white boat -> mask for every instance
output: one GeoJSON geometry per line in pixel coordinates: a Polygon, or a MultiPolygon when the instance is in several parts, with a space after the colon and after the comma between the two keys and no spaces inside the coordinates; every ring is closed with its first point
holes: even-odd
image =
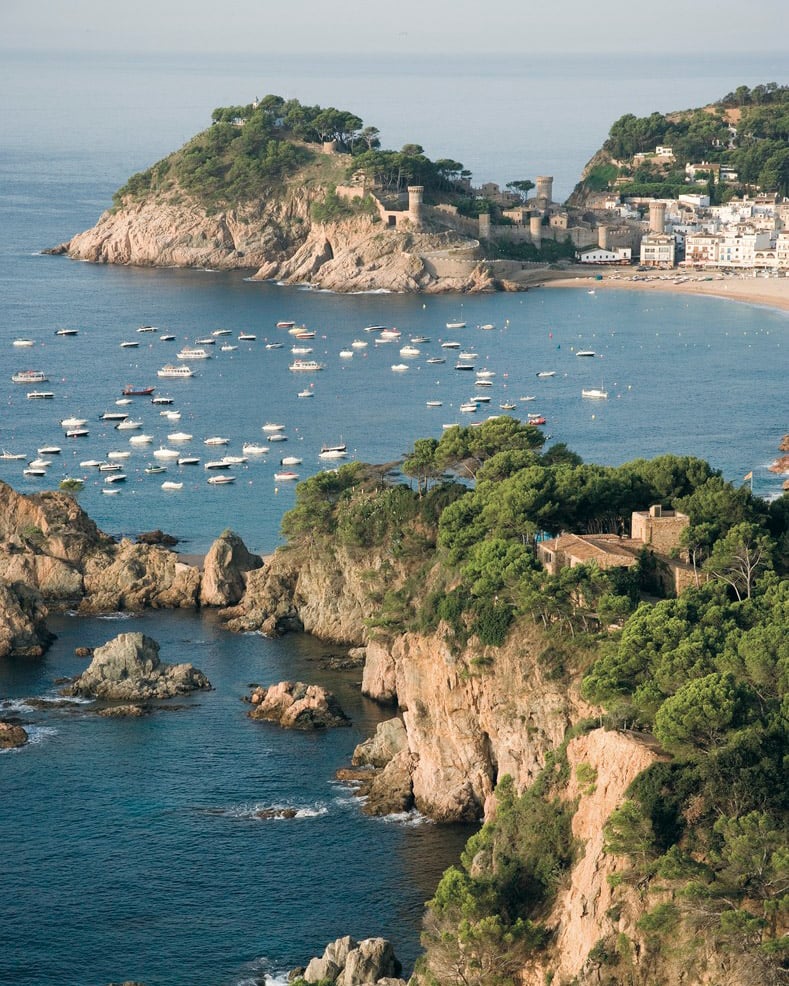
{"type": "Polygon", "coordinates": [[[582,389],[581,395],[583,398],[600,399],[608,399],[608,392],[600,388],[589,388],[587,389],[582,389]]]}
{"type": "Polygon", "coordinates": [[[261,455],[267,453],[269,450],[269,446],[262,445],[251,443],[244,443],[242,447],[242,455],[261,455]]]}
{"type": "Polygon", "coordinates": [[[98,468],[100,472],[104,472],[109,473],[122,471],[122,465],[118,463],[106,462],[99,464],[98,468]]]}
{"type": "Polygon", "coordinates": [[[143,471],[147,475],[152,475],[161,474],[166,472],[166,468],[161,465],[152,463],[146,466],[143,471]]]}
{"type": "Polygon", "coordinates": [[[54,331],[56,336],[66,337],[75,336],[78,334],[78,329],[73,329],[65,328],[54,331]]]}
{"type": "Polygon", "coordinates": [[[80,468],[99,468],[102,464],[101,460],[90,459],[88,460],[84,460],[79,463],[80,468]]]}
{"type": "Polygon", "coordinates": [[[314,396],[314,391],[307,389],[298,392],[298,398],[309,398],[314,396]]]}
{"type": "Polygon", "coordinates": [[[162,341],[173,341],[175,340],[175,336],[170,334],[164,334],[159,337],[161,342],[162,341]]]}
{"type": "Polygon", "coordinates": [[[238,347],[237,345],[229,344],[224,344],[220,347],[220,351],[225,352],[235,351],[238,347]]]}
{"type": "Polygon", "coordinates": [[[178,366],[170,365],[166,365],[157,371],[157,376],[161,378],[188,378],[194,376],[194,371],[188,366],[184,365],[178,366]]]}
{"type": "Polygon", "coordinates": [[[441,407],[444,402],[437,400],[431,400],[426,402],[426,407],[441,407]]]}
{"type": "Polygon", "coordinates": [[[216,339],[212,337],[207,337],[203,338],[199,338],[195,340],[196,346],[215,345],[216,343],[216,339]]]}
{"type": "Polygon", "coordinates": [[[395,328],[386,328],[381,330],[379,338],[383,340],[390,341],[396,340],[400,337],[402,333],[395,328]]]}
{"type": "Polygon", "coordinates": [[[474,385],[477,387],[493,387],[493,381],[489,379],[483,378],[477,378],[474,385]]]}
{"type": "Polygon", "coordinates": [[[70,417],[61,419],[60,424],[63,428],[76,428],[81,427],[87,424],[87,419],[85,419],[74,417],[70,417]]]}
{"type": "Polygon", "coordinates": [[[295,338],[303,340],[308,339],[314,339],[316,336],[316,332],[311,330],[307,330],[303,327],[299,327],[294,330],[295,338]]]}
{"type": "Polygon", "coordinates": [[[319,453],[319,458],[323,460],[330,460],[339,459],[347,457],[347,452],[344,447],[342,448],[326,448],[319,453]]]}
{"type": "Polygon", "coordinates": [[[208,446],[224,446],[228,445],[230,440],[227,438],[215,436],[208,438],[204,440],[204,444],[208,446]]]}
{"type": "Polygon", "coordinates": [[[400,348],[399,352],[401,356],[406,357],[415,357],[421,355],[421,351],[418,347],[408,344],[400,348]]]}
{"type": "Polygon", "coordinates": [[[160,412],[160,416],[166,417],[168,421],[177,421],[181,419],[182,415],[180,411],[166,410],[160,412]]]}
{"type": "Polygon", "coordinates": [[[147,434],[133,435],[129,440],[130,444],[139,445],[149,444],[153,442],[153,437],[147,434]]]}
{"type": "Polygon", "coordinates": [[[474,360],[478,358],[479,354],[473,351],[461,351],[458,355],[459,360],[474,360]]]}
{"type": "Polygon", "coordinates": [[[237,338],[241,341],[256,341],[256,335],[249,333],[240,333],[237,338]]]}
{"type": "Polygon", "coordinates": [[[116,430],[138,430],[142,428],[142,421],[131,419],[127,417],[123,420],[119,421],[115,426],[116,430]]]}
{"type": "Polygon", "coordinates": [[[293,355],[307,355],[313,351],[312,347],[304,346],[294,346],[290,348],[293,355]]]}
{"type": "Polygon", "coordinates": [[[167,435],[168,440],[175,442],[184,442],[189,441],[193,439],[193,435],[189,433],[183,432],[175,432],[167,435]]]}
{"type": "MultiPolygon", "coordinates": [[[[127,412],[106,412],[101,415],[101,420],[120,422],[126,420],[129,416],[127,412]]],[[[80,427],[80,424],[70,424],[71,425],[63,425],[66,427],[80,427]]],[[[81,419],[68,419],[70,421],[79,420],[81,419]]],[[[81,424],[87,423],[82,419],[81,424]]],[[[65,422],[61,422],[62,425],[65,422]]]]}
{"type": "Polygon", "coordinates": [[[28,467],[23,470],[23,475],[27,476],[36,477],[42,477],[46,475],[46,470],[44,469],[32,467],[28,467]]]}
{"type": "Polygon", "coordinates": [[[23,384],[34,384],[48,381],[48,378],[44,372],[39,370],[25,370],[14,373],[11,378],[12,382],[23,384]]]}
{"type": "Polygon", "coordinates": [[[153,405],[172,405],[174,402],[173,398],[168,397],[164,396],[158,396],[150,398],[153,405]]]}
{"type": "Polygon", "coordinates": [[[235,481],[235,477],[231,475],[225,475],[221,476],[214,476],[208,478],[207,482],[212,485],[220,485],[232,483],[235,481]]]}
{"type": "Polygon", "coordinates": [[[289,470],[279,471],[274,474],[274,479],[277,481],[293,481],[298,479],[299,477],[297,473],[293,471],[289,470]]]}
{"type": "Polygon", "coordinates": [[[269,422],[266,422],[260,429],[266,433],[271,434],[284,431],[286,425],[282,424],[269,422]]]}
{"type": "Polygon", "coordinates": [[[469,372],[474,370],[474,364],[469,362],[458,362],[455,366],[455,370],[469,372]]]}
{"type": "Polygon", "coordinates": [[[446,322],[446,329],[457,329],[462,328],[466,326],[466,322],[462,321],[455,322],[446,322]]]}
{"type": "Polygon", "coordinates": [[[459,411],[465,413],[475,413],[478,406],[476,402],[470,401],[471,402],[466,402],[459,405],[459,411]]]}
{"type": "Polygon", "coordinates": [[[0,455],[0,460],[14,461],[27,459],[24,453],[11,453],[4,449],[0,455]]]}
{"type": "Polygon", "coordinates": [[[137,333],[153,333],[158,331],[157,327],[149,325],[143,325],[137,329],[137,333]]]}
{"type": "Polygon", "coordinates": [[[395,372],[406,372],[409,368],[407,364],[399,363],[391,365],[391,370],[395,372]]]}
{"type": "Polygon", "coordinates": [[[431,341],[429,337],[422,335],[414,335],[416,336],[411,336],[410,341],[412,345],[426,344],[431,341]]]}
{"type": "Polygon", "coordinates": [[[123,397],[115,401],[116,406],[127,406],[133,403],[132,397],[123,397]]]}
{"type": "Polygon", "coordinates": [[[223,456],[222,462],[223,461],[230,465],[238,465],[245,464],[248,460],[247,456],[242,455],[240,456],[232,455],[230,456],[223,456]]]}
{"type": "Polygon", "coordinates": [[[89,431],[86,429],[70,429],[65,432],[65,437],[70,438],[77,438],[86,437],[89,435],[89,431]]]}
{"type": "Polygon", "coordinates": [[[175,491],[183,489],[183,482],[168,481],[164,481],[161,485],[161,489],[169,491],[175,491]]]}
{"type": "Polygon", "coordinates": [[[280,465],[287,466],[301,465],[303,461],[301,457],[295,456],[288,456],[280,459],[280,465]]]}
{"type": "Polygon", "coordinates": [[[484,396],[478,395],[469,399],[469,401],[478,404],[485,404],[489,403],[491,399],[490,396],[484,396]]]}
{"type": "Polygon", "coordinates": [[[295,359],[289,366],[289,370],[295,372],[306,372],[319,371],[324,369],[324,365],[315,360],[295,359]]]}
{"type": "Polygon", "coordinates": [[[175,450],[161,447],[154,451],[153,454],[154,458],[162,460],[177,460],[180,454],[175,450]]]}
{"type": "Polygon", "coordinates": [[[289,320],[281,320],[276,323],[276,328],[293,328],[295,325],[295,321],[289,320]]]}
{"type": "Polygon", "coordinates": [[[446,362],[446,359],[441,357],[432,357],[428,358],[426,362],[433,365],[438,364],[442,364],[446,362]]]}
{"type": "Polygon", "coordinates": [[[530,402],[536,400],[536,395],[527,395],[519,398],[520,402],[530,402]]]}
{"type": "Polygon", "coordinates": [[[364,332],[380,332],[385,331],[388,327],[381,325],[369,325],[364,328],[364,332]]]}
{"type": "Polygon", "coordinates": [[[556,375],[556,371],[540,371],[536,373],[537,378],[543,379],[550,378],[556,375]]]}
{"type": "Polygon", "coordinates": [[[125,482],[127,478],[126,474],[120,472],[119,472],[105,476],[104,483],[111,484],[125,482]]]}
{"type": "Polygon", "coordinates": [[[515,410],[517,406],[516,404],[508,402],[504,402],[499,404],[500,409],[505,410],[515,410]]]}
{"type": "Polygon", "coordinates": [[[212,331],[212,337],[218,337],[231,335],[231,330],[227,329],[219,329],[212,331]]]}
{"type": "Polygon", "coordinates": [[[20,348],[28,348],[34,346],[34,340],[21,338],[13,341],[12,346],[20,348]]]}
{"type": "Polygon", "coordinates": [[[31,391],[26,394],[26,398],[30,400],[37,399],[54,399],[54,392],[44,391],[31,391]]]}
{"type": "Polygon", "coordinates": [[[576,357],[593,357],[597,354],[593,351],[589,350],[580,350],[576,352],[576,357]]]}
{"type": "Polygon", "coordinates": [[[120,343],[120,348],[136,348],[140,345],[139,341],[124,341],[120,343]]]}
{"type": "Polygon", "coordinates": [[[196,457],[179,457],[177,461],[177,466],[185,466],[198,465],[200,460],[196,457]]]}
{"type": "Polygon", "coordinates": [[[355,349],[360,349],[367,348],[369,344],[365,341],[356,339],[351,343],[351,347],[355,349]]]}
{"type": "Polygon", "coordinates": [[[287,437],[283,432],[279,432],[269,434],[268,439],[271,442],[283,442],[287,441],[287,437]]]}
{"type": "Polygon", "coordinates": [[[488,369],[484,369],[476,372],[476,376],[480,379],[491,379],[496,376],[496,372],[488,369]]]}
{"type": "Polygon", "coordinates": [[[221,458],[220,460],[214,460],[206,462],[204,465],[204,470],[225,470],[230,467],[230,463],[221,458]]]}
{"type": "Polygon", "coordinates": [[[101,493],[107,495],[116,495],[120,493],[119,489],[111,487],[102,488],[101,493]]]}
{"type": "Polygon", "coordinates": [[[487,323],[479,326],[479,328],[483,330],[488,331],[495,329],[495,325],[491,323],[487,323]]]}
{"type": "Polygon", "coordinates": [[[210,354],[203,348],[185,347],[176,354],[176,359],[187,360],[199,360],[211,358],[210,354]]]}
{"type": "Polygon", "coordinates": [[[280,342],[275,342],[271,343],[267,343],[265,347],[268,350],[272,350],[284,348],[284,343],[280,342]]]}
{"type": "Polygon", "coordinates": [[[107,453],[107,458],[113,460],[123,460],[129,458],[132,452],[125,450],[127,451],[111,451],[107,453]]]}
{"type": "Polygon", "coordinates": [[[349,349],[342,349],[339,354],[340,358],[347,359],[353,358],[354,354],[353,350],[349,349]]]}
{"type": "Polygon", "coordinates": [[[46,459],[42,458],[37,458],[27,463],[31,468],[38,469],[44,469],[52,464],[51,460],[46,459]]]}
{"type": "Polygon", "coordinates": [[[460,349],[460,343],[456,342],[448,341],[450,342],[445,342],[441,343],[441,347],[445,349],[460,349]]]}

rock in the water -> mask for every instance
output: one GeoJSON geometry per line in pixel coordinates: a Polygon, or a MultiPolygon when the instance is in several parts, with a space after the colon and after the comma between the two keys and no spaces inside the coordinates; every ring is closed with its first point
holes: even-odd
{"type": "Polygon", "coordinates": [[[249,713],[250,718],[263,719],[278,722],[282,727],[308,730],[350,725],[350,720],[343,711],[333,694],[320,686],[307,684],[300,682],[281,682],[268,688],[255,688],[249,698],[255,708],[249,713]]]}
{"type": "Polygon", "coordinates": [[[408,749],[408,742],[405,727],[402,720],[396,717],[378,724],[375,734],[367,740],[357,746],[354,752],[352,762],[355,766],[367,765],[380,768],[384,767],[399,753],[408,749]]]}
{"type": "Polygon", "coordinates": [[[98,716],[109,718],[140,717],[144,716],[149,710],[142,706],[133,704],[124,704],[122,705],[112,706],[102,709],[97,712],[98,716]]]}
{"type": "Polygon", "coordinates": [[[25,745],[28,741],[28,735],[26,730],[20,725],[8,722],[0,721],[0,749],[4,749],[17,748],[25,745]]]}
{"type": "Polygon", "coordinates": [[[64,690],[64,694],[131,701],[168,698],[211,686],[205,675],[190,664],[167,665],[159,661],[159,644],[141,632],[120,634],[101,647],[95,649],[91,663],[84,673],[64,690]]]}
{"type": "Polygon", "coordinates": [[[0,658],[10,654],[28,657],[37,657],[44,653],[45,649],[55,637],[46,630],[45,621],[47,613],[37,593],[26,585],[17,582],[10,586],[0,581],[0,658]]]}
{"type": "Polygon", "coordinates": [[[177,537],[168,534],[159,529],[154,529],[156,530],[140,533],[137,538],[138,543],[159,545],[169,547],[175,546],[180,541],[177,537]]]}
{"type": "Polygon", "coordinates": [[[250,553],[239,536],[233,532],[228,530],[214,541],[205,558],[204,562],[200,596],[200,603],[204,606],[231,606],[239,602],[244,594],[247,573],[263,567],[263,561],[260,556],[250,553]]]}
{"type": "Polygon", "coordinates": [[[398,814],[412,809],[414,805],[413,776],[415,765],[418,759],[410,754],[406,749],[399,753],[380,771],[376,773],[369,787],[363,810],[369,815],[381,815],[398,814]]]}
{"type": "Polygon", "coordinates": [[[363,984],[386,983],[391,986],[402,971],[401,963],[397,960],[390,942],[382,938],[372,938],[357,942],[348,935],[327,945],[322,957],[311,959],[302,975],[307,983],[334,982],[339,986],[359,986],[363,984]]]}

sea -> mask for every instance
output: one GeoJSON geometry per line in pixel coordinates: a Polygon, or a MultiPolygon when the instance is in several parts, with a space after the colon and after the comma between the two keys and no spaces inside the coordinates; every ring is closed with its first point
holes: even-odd
{"type": "MultiPolygon", "coordinates": [[[[301,459],[292,469],[302,479],[332,465],[318,457],[323,444],[346,444],[349,459],[394,464],[417,439],[494,414],[544,414],[547,443],[564,442],[587,461],[613,465],[666,452],[701,456],[736,484],[751,472],[755,495],[776,496],[782,480],[767,470],[786,427],[788,313],[708,298],[584,289],[473,296],[343,295],[250,280],[250,271],[114,269],[41,253],[94,224],[126,177],[165,156],[209,123],[212,109],[272,93],[352,110],[380,130],[384,147],[419,142],[430,156],[459,159],[479,183],[554,175],[554,198],[565,199],[616,118],[700,105],[745,84],[788,81],[785,60],[742,55],[470,56],[149,54],[4,52],[0,63],[4,108],[0,126],[0,448],[26,459],[0,459],[0,479],[27,493],[53,489],[66,477],[85,481],[77,500],[105,531],[119,538],[158,528],[180,538],[179,551],[200,555],[229,526],[255,551],[269,553],[281,543],[281,516],[294,502],[296,481],[278,478],[285,456],[301,459]],[[189,380],[160,380],[156,371],[201,337],[216,340],[189,380]],[[241,456],[244,442],[270,446],[232,467],[233,483],[209,486],[204,463],[224,455],[241,456]],[[201,461],[156,475],[144,471],[161,447],[201,461]],[[82,464],[112,452],[125,452],[122,484],[82,464]],[[475,374],[454,369],[460,353],[479,370],[490,370],[492,387],[474,387],[475,374]],[[102,415],[122,411],[141,423],[138,431],[119,431],[102,415]],[[29,460],[53,448],[43,478],[22,474],[29,460]],[[40,369],[48,380],[32,387],[11,382],[14,372],[40,369]],[[140,395],[119,406],[126,386],[173,399],[163,407],[140,395]],[[309,374],[288,369],[294,358],[316,359],[324,368],[309,374]],[[61,421],[82,418],[88,435],[68,439],[61,421]],[[297,343],[281,321],[303,325],[316,336],[297,343]],[[474,393],[491,398],[472,415],[459,409],[474,393]],[[424,337],[416,357],[398,351],[414,336],[424,337]],[[399,340],[380,342],[380,325],[399,329],[399,340]],[[606,390],[607,400],[582,399],[586,387],[606,390]],[[266,425],[280,425],[285,441],[272,443],[266,425]],[[145,447],[128,441],[139,433],[151,436],[145,447]],[[30,390],[52,392],[52,398],[28,399],[30,390]]],[[[418,954],[421,913],[444,868],[456,860],[469,828],[435,826],[417,814],[370,820],[352,790],[333,779],[360,740],[393,713],[360,697],[357,672],[330,671],[331,648],[302,634],[278,640],[226,633],[213,613],[152,613],[85,619],[69,613],[50,619],[57,639],[43,659],[0,661],[0,715],[29,723],[32,743],[0,757],[0,984],[93,986],[131,978],[153,986],[233,986],[281,977],[340,935],[389,937],[408,972],[418,954]],[[189,661],[206,672],[214,688],[141,719],[102,719],[85,702],[58,703],[58,682],[85,667],[73,651],[139,629],[159,640],[164,661],[189,661]],[[285,678],[318,681],[336,692],[354,724],[315,736],[285,733],[247,718],[242,700],[251,685],[285,678]],[[260,817],[289,807],[294,818],[260,817]]]]}

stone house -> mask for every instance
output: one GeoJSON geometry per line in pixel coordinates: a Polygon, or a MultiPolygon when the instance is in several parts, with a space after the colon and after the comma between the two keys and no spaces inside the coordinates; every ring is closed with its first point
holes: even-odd
{"type": "Polygon", "coordinates": [[[689,524],[689,517],[677,511],[667,510],[658,505],[653,505],[646,511],[634,511],[631,516],[631,537],[625,537],[613,534],[585,535],[566,533],[537,545],[538,557],[549,573],[555,575],[561,568],[594,562],[599,569],[604,570],[618,567],[627,568],[634,566],[645,548],[653,555],[657,563],[657,575],[665,592],[677,594],[707,576],[701,576],[685,561],[671,555],[679,547],[681,533],[689,524]]]}

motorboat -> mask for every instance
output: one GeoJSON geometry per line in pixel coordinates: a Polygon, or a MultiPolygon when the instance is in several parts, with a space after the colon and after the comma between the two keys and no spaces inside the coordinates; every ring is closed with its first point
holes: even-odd
{"type": "Polygon", "coordinates": [[[261,455],[267,453],[269,450],[269,446],[252,443],[244,443],[242,447],[242,455],[261,455]]]}
{"type": "Polygon", "coordinates": [[[387,330],[387,326],[379,325],[369,325],[364,328],[364,332],[382,332],[387,330]]]}
{"type": "Polygon", "coordinates": [[[171,405],[174,403],[174,399],[169,397],[162,396],[158,396],[151,399],[151,403],[155,405],[171,405]]]}
{"type": "Polygon", "coordinates": [[[223,456],[223,461],[228,463],[230,465],[239,465],[244,464],[248,462],[248,458],[243,455],[240,456],[232,455],[230,456],[223,456]]]}
{"type": "Polygon", "coordinates": [[[384,328],[380,333],[379,338],[383,340],[392,341],[400,338],[402,333],[395,328],[384,328]]]}
{"type": "Polygon", "coordinates": [[[39,370],[23,370],[13,374],[11,378],[12,382],[22,384],[34,384],[47,382],[48,378],[44,372],[39,370]]]}
{"type": "Polygon", "coordinates": [[[169,491],[175,491],[183,489],[183,482],[169,481],[164,481],[161,485],[161,489],[169,491]]]}
{"type": "Polygon", "coordinates": [[[78,335],[78,330],[71,328],[63,328],[55,331],[55,335],[63,337],[69,337],[78,335]]]}
{"type": "Polygon", "coordinates": [[[491,398],[488,396],[476,395],[468,400],[477,404],[485,404],[490,403],[491,398]]]}
{"type": "Polygon", "coordinates": [[[344,349],[339,352],[340,358],[347,359],[353,358],[354,354],[353,349],[344,349]]]}
{"type": "Polygon", "coordinates": [[[540,371],[535,375],[540,379],[544,379],[553,377],[556,375],[556,371],[540,371]]]}
{"type": "Polygon", "coordinates": [[[227,329],[219,329],[212,331],[212,337],[219,337],[231,335],[231,330],[227,329]]]}
{"type": "Polygon", "coordinates": [[[158,474],[165,473],[166,469],[164,466],[156,464],[148,464],[144,469],[144,473],[148,475],[158,474]]]}
{"type": "Polygon", "coordinates": [[[422,335],[416,335],[411,337],[410,342],[415,345],[424,344],[430,343],[430,338],[426,336],[422,335]]]}
{"type": "Polygon", "coordinates": [[[307,355],[313,351],[312,347],[306,346],[294,346],[290,348],[293,355],[307,355]]]}
{"type": "Polygon", "coordinates": [[[61,453],[61,448],[57,446],[44,446],[37,450],[39,455],[56,455],[61,453]]]}
{"type": "Polygon", "coordinates": [[[198,465],[200,461],[198,457],[179,457],[177,461],[177,466],[185,466],[198,465]]]}
{"type": "Polygon", "coordinates": [[[513,403],[509,402],[503,402],[499,404],[500,409],[510,411],[516,409],[517,405],[513,403]]]}
{"type": "Polygon", "coordinates": [[[298,392],[298,398],[309,398],[314,396],[314,391],[306,389],[298,392]]]}
{"type": "Polygon", "coordinates": [[[458,354],[458,358],[465,361],[468,360],[474,360],[478,358],[479,354],[473,351],[462,351],[458,354]]]}
{"type": "Polygon", "coordinates": [[[222,476],[214,476],[208,478],[207,482],[212,485],[220,485],[229,484],[234,482],[236,477],[231,475],[226,475],[222,476]]]}
{"type": "Polygon", "coordinates": [[[289,366],[289,370],[295,372],[304,372],[319,371],[324,369],[324,365],[315,360],[295,359],[289,366]]]}
{"type": "Polygon", "coordinates": [[[546,418],[541,414],[529,414],[527,422],[528,424],[537,426],[546,424],[546,418]]]}
{"type": "Polygon", "coordinates": [[[519,398],[520,402],[530,402],[536,400],[536,395],[527,395],[519,398]]]}
{"type": "Polygon", "coordinates": [[[441,407],[444,402],[437,400],[431,400],[426,402],[426,407],[441,407]]]}
{"type": "Polygon", "coordinates": [[[579,350],[575,353],[577,357],[593,357],[596,355],[595,351],[587,350],[579,350]]]}
{"type": "Polygon", "coordinates": [[[342,443],[332,444],[333,445],[324,444],[321,448],[321,454],[328,452],[347,452],[347,443],[342,443]]]}
{"type": "Polygon", "coordinates": [[[608,399],[608,392],[600,388],[589,388],[587,389],[582,389],[581,394],[582,398],[599,399],[608,399]]]}
{"type": "Polygon", "coordinates": [[[121,472],[118,472],[105,476],[104,482],[108,484],[121,483],[126,481],[127,475],[121,472]]]}
{"type": "Polygon", "coordinates": [[[111,487],[106,487],[101,489],[101,493],[107,495],[116,495],[120,493],[119,489],[111,487]]]}
{"type": "Polygon", "coordinates": [[[0,454],[0,460],[13,461],[23,460],[27,458],[24,453],[13,453],[3,450],[0,454]]]}
{"type": "Polygon", "coordinates": [[[280,461],[280,465],[287,466],[291,466],[298,465],[302,464],[303,460],[297,456],[289,456],[283,457],[280,461]]]}
{"type": "Polygon", "coordinates": [[[446,359],[441,357],[432,357],[428,358],[426,362],[431,365],[442,364],[446,362],[446,359]]]}
{"type": "Polygon", "coordinates": [[[478,405],[474,402],[466,402],[459,405],[459,411],[465,413],[476,413],[478,405]]]}
{"type": "Polygon", "coordinates": [[[446,322],[446,329],[457,329],[462,328],[466,326],[466,321],[458,321],[456,322],[446,322]]]}
{"type": "Polygon", "coordinates": [[[295,326],[295,321],[289,320],[281,320],[276,322],[276,328],[291,328],[295,326]]]}
{"type": "Polygon", "coordinates": [[[487,323],[479,326],[480,330],[490,331],[494,329],[495,329],[495,325],[491,323],[487,323]]]}
{"type": "Polygon", "coordinates": [[[130,444],[139,445],[149,444],[153,442],[153,437],[147,434],[133,435],[129,440],[130,444]]]}
{"type": "Polygon", "coordinates": [[[98,469],[100,472],[104,472],[109,473],[122,471],[122,464],[115,462],[104,462],[99,464],[98,469]]]}
{"type": "Polygon", "coordinates": [[[31,391],[26,394],[26,398],[29,400],[40,399],[54,399],[54,392],[46,391],[31,391]]]}
{"type": "Polygon", "coordinates": [[[237,337],[239,341],[256,341],[256,335],[249,333],[240,333],[237,337]]]}
{"type": "Polygon", "coordinates": [[[182,415],[180,411],[168,410],[160,411],[160,416],[166,417],[168,421],[177,421],[181,419],[182,415]]]}
{"type": "Polygon", "coordinates": [[[177,460],[180,454],[175,450],[161,447],[154,451],[153,454],[154,458],[162,460],[177,460]]]}
{"type": "Polygon", "coordinates": [[[284,348],[284,343],[280,342],[275,342],[271,343],[267,343],[265,347],[268,350],[272,350],[284,348]]]}
{"type": "Polygon", "coordinates": [[[81,428],[79,429],[70,429],[65,432],[65,437],[70,438],[78,438],[87,437],[89,433],[88,429],[81,428]]]}
{"type": "Polygon", "coordinates": [[[193,435],[189,433],[183,432],[175,432],[167,435],[169,441],[178,442],[185,442],[189,441],[193,439],[193,435]]]}
{"type": "Polygon", "coordinates": [[[476,372],[476,376],[480,379],[491,379],[496,376],[496,372],[488,369],[483,369],[476,372]]]}
{"type": "Polygon", "coordinates": [[[460,343],[458,342],[449,341],[441,343],[441,348],[448,349],[460,349],[460,343]]]}
{"type": "Polygon", "coordinates": [[[111,460],[123,460],[129,458],[131,454],[131,452],[127,450],[120,451],[111,451],[107,453],[107,458],[111,460]]]}
{"type": "Polygon", "coordinates": [[[407,364],[399,363],[391,365],[391,370],[395,372],[406,372],[409,368],[407,364]]]}
{"type": "Polygon", "coordinates": [[[37,477],[41,477],[46,476],[46,470],[41,468],[29,467],[23,469],[23,475],[26,476],[37,477]]]}
{"type": "Polygon", "coordinates": [[[228,445],[230,440],[227,438],[215,436],[207,438],[203,441],[206,446],[224,446],[228,445]]]}
{"type": "Polygon", "coordinates": [[[139,341],[124,341],[120,343],[120,348],[138,348],[140,344],[139,341]]]}
{"type": "Polygon", "coordinates": [[[204,465],[204,470],[224,470],[230,468],[230,463],[223,459],[206,462],[204,465]]]}
{"type": "Polygon", "coordinates": [[[308,339],[312,339],[316,338],[316,332],[302,328],[296,330],[294,334],[295,338],[302,340],[308,339]]]}
{"type": "Polygon", "coordinates": [[[207,352],[204,348],[185,347],[176,354],[176,359],[187,360],[199,360],[211,358],[211,354],[207,352]]]}
{"type": "Polygon", "coordinates": [[[474,384],[476,387],[485,388],[493,386],[493,381],[489,379],[481,378],[477,378],[474,384]]]}
{"type": "Polygon", "coordinates": [[[275,433],[270,433],[268,436],[268,440],[271,442],[284,442],[288,440],[286,435],[280,431],[275,433]]]}
{"type": "Polygon", "coordinates": [[[102,464],[101,460],[89,459],[88,460],[84,460],[79,463],[80,468],[99,468],[102,464]]]}
{"type": "Polygon", "coordinates": [[[161,378],[172,378],[172,379],[193,377],[196,373],[187,365],[174,366],[168,364],[161,368],[157,372],[157,376],[161,378]]]}
{"type": "Polygon", "coordinates": [[[176,337],[171,334],[165,334],[159,336],[160,341],[165,342],[174,341],[176,337]]]}
{"type": "Polygon", "coordinates": [[[299,475],[294,471],[286,470],[273,473],[275,481],[293,481],[298,479],[299,475]]]}
{"type": "Polygon", "coordinates": [[[421,355],[421,351],[418,347],[409,344],[402,347],[399,352],[401,356],[406,357],[415,357],[421,355]]]}
{"type": "Polygon", "coordinates": [[[87,419],[85,419],[74,417],[69,417],[60,420],[60,425],[64,428],[74,428],[81,427],[87,424],[87,419]]]}
{"type": "Polygon", "coordinates": [[[467,362],[458,362],[455,366],[455,370],[462,371],[474,371],[474,364],[467,362]]]}
{"type": "Polygon", "coordinates": [[[355,349],[360,349],[367,348],[369,344],[365,341],[356,339],[351,343],[351,347],[355,349]]]}
{"type": "Polygon", "coordinates": [[[150,325],[142,325],[137,330],[138,333],[153,333],[158,331],[157,327],[150,325]]]}
{"type": "Polygon", "coordinates": [[[333,460],[345,458],[347,457],[347,452],[334,449],[320,452],[318,457],[322,460],[333,460]]]}
{"type": "Polygon", "coordinates": [[[216,339],[212,337],[207,337],[203,338],[199,338],[195,340],[196,346],[215,345],[216,343],[216,339]]]}
{"type": "Polygon", "coordinates": [[[136,387],[132,385],[128,385],[123,388],[122,393],[125,397],[140,396],[148,396],[152,395],[155,389],[154,387],[136,387]]]}
{"type": "Polygon", "coordinates": [[[235,351],[238,347],[237,345],[229,344],[224,344],[220,347],[220,351],[224,352],[228,352],[235,351]]]}
{"type": "MultiPolygon", "coordinates": [[[[100,420],[120,422],[125,420],[129,417],[128,412],[105,412],[100,416],[100,420]]],[[[79,423],[74,425],[68,425],[65,427],[80,427],[79,423]]],[[[72,421],[80,419],[68,419],[72,421]]],[[[80,423],[85,424],[84,420],[80,423]]]]}
{"type": "Polygon", "coordinates": [[[44,469],[52,464],[51,460],[42,458],[36,458],[28,463],[29,467],[36,469],[44,469]]]}
{"type": "Polygon", "coordinates": [[[142,428],[142,421],[131,419],[127,417],[125,419],[118,422],[115,426],[116,430],[138,430],[142,428]]]}
{"type": "Polygon", "coordinates": [[[116,406],[126,406],[130,405],[134,403],[131,397],[125,397],[118,399],[114,402],[116,406]]]}
{"type": "Polygon", "coordinates": [[[12,346],[20,348],[30,348],[35,344],[34,340],[25,338],[20,338],[13,341],[12,346]]]}

